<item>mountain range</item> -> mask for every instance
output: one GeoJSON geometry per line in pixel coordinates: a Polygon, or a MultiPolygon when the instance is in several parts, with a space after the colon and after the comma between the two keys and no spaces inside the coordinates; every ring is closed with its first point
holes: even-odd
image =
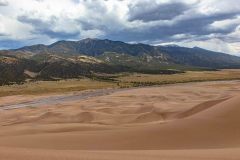
{"type": "Polygon", "coordinates": [[[188,70],[211,70],[227,68],[240,68],[240,57],[235,56],[223,53],[215,52],[196,47],[192,48],[181,47],[176,45],[166,46],[154,46],[140,43],[138,44],[131,44],[118,41],[112,41],[107,39],[103,40],[97,39],[91,39],[90,38],[77,41],[59,41],[50,45],[45,45],[41,44],[23,47],[18,49],[10,50],[4,50],[0,51],[0,84],[6,84],[25,81],[27,79],[47,79],[70,78],[75,78],[81,76],[92,76],[96,73],[108,73],[133,72],[163,74],[171,74],[181,72],[188,70]]]}

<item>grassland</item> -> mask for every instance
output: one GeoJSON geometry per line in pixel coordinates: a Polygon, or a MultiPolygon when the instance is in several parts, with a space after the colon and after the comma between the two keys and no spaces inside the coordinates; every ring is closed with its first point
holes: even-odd
{"type": "Polygon", "coordinates": [[[62,80],[56,81],[46,81],[30,82],[20,85],[0,86],[0,97],[4,96],[15,95],[26,95],[24,94],[34,95],[50,93],[61,93],[75,91],[80,91],[90,89],[116,88],[134,87],[143,86],[159,85],[179,83],[194,82],[206,81],[229,80],[235,80],[240,79],[240,70],[222,70],[220,71],[189,71],[185,73],[169,75],[163,75],[141,74],[131,74],[125,73],[127,74],[109,75],[104,75],[94,79],[85,78],[79,79],[62,80]]]}
{"type": "Polygon", "coordinates": [[[52,81],[46,81],[30,82],[19,85],[15,84],[15,85],[4,86],[0,86],[0,97],[4,96],[15,95],[23,95],[27,94],[30,95],[34,95],[50,93],[61,93],[75,91],[80,91],[90,89],[112,88],[117,86],[115,83],[111,82],[106,82],[88,79],[86,78],[84,79],[72,79],[68,80],[52,81]]]}
{"type": "Polygon", "coordinates": [[[188,71],[184,73],[168,75],[166,74],[161,75],[141,74],[132,74],[127,76],[123,76],[117,79],[121,82],[121,85],[128,85],[137,87],[138,86],[144,86],[157,85],[168,84],[181,83],[194,82],[209,81],[228,80],[235,80],[240,79],[240,70],[238,69],[231,69],[233,70],[228,69],[230,70],[210,71],[188,71]]]}

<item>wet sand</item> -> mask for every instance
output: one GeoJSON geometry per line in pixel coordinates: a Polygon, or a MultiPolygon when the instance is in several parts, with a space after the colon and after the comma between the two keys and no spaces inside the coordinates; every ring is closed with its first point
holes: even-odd
{"type": "Polygon", "coordinates": [[[156,87],[138,88],[118,91],[104,94],[94,95],[87,98],[76,97],[76,93],[69,93],[67,97],[75,94],[75,98],[65,99],[61,97],[60,101],[53,99],[53,101],[59,103],[36,103],[47,97],[42,96],[38,97],[25,96],[24,101],[21,96],[2,97],[0,104],[3,108],[0,111],[0,159],[12,160],[13,159],[37,159],[91,159],[153,159],[176,160],[194,159],[199,160],[226,159],[240,159],[240,81],[226,81],[224,82],[208,82],[181,84],[156,87]],[[37,104],[36,106],[12,107],[8,107],[12,105],[17,106],[19,102],[19,105],[31,103],[37,104]],[[6,100],[11,98],[11,104],[6,100]]]}

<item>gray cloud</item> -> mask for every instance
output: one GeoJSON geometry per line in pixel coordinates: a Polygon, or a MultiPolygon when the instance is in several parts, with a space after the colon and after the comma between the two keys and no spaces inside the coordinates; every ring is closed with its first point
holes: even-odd
{"type": "MultiPolygon", "coordinates": [[[[226,34],[230,33],[234,31],[237,25],[236,24],[232,25],[231,25],[223,30],[224,29],[221,29],[209,30],[207,26],[214,22],[222,20],[229,19],[236,17],[237,13],[220,13],[222,14],[208,15],[200,15],[196,18],[177,21],[174,25],[161,25],[161,24],[153,26],[152,27],[140,30],[132,29],[127,29],[113,33],[109,34],[109,38],[113,38],[116,37],[126,41],[151,41],[160,40],[164,42],[165,41],[171,41],[172,37],[172,36],[180,34],[185,34],[197,36],[201,37],[204,36],[211,34],[226,34]]],[[[181,39],[188,39],[189,37],[190,36],[186,37],[181,39]]]]}
{"type": "Polygon", "coordinates": [[[149,4],[142,2],[138,4],[134,5],[131,5],[129,8],[130,12],[129,13],[129,20],[132,21],[137,20],[141,20],[145,22],[159,20],[169,20],[174,18],[179,15],[180,15],[190,7],[187,4],[179,2],[168,3],[160,4],[156,4],[156,2],[154,0],[150,6],[149,5],[149,4]]]}
{"type": "Polygon", "coordinates": [[[34,18],[32,18],[28,16],[19,16],[18,19],[21,22],[26,23],[31,25],[35,28],[34,31],[31,32],[34,34],[43,34],[49,36],[50,38],[61,39],[72,39],[77,38],[80,33],[78,32],[80,31],[73,32],[55,31],[53,30],[53,26],[59,25],[57,23],[58,18],[54,16],[50,17],[48,21],[44,21],[40,19],[34,18]]]}
{"type": "Polygon", "coordinates": [[[8,1],[4,0],[0,0],[0,6],[8,6],[8,1]]]}

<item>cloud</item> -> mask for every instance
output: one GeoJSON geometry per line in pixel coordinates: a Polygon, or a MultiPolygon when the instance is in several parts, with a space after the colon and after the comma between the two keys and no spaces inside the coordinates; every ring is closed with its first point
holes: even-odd
{"type": "Polygon", "coordinates": [[[164,3],[157,3],[157,1],[150,2],[148,1],[142,1],[142,2],[135,4],[130,5],[129,10],[129,19],[130,21],[139,20],[146,22],[160,20],[170,20],[182,14],[187,10],[189,6],[187,4],[180,2],[176,2],[170,3],[172,2],[164,3]]]}
{"type": "Polygon", "coordinates": [[[74,25],[72,21],[70,20],[63,20],[58,18],[54,16],[52,16],[45,20],[44,19],[28,17],[29,16],[19,16],[17,20],[21,22],[30,25],[34,27],[34,30],[31,32],[34,34],[40,34],[47,35],[51,38],[56,38],[67,39],[75,37],[78,38],[79,32],[79,30],[72,27],[74,25]]]}
{"type": "Polygon", "coordinates": [[[4,0],[0,0],[0,7],[3,6],[7,6],[8,5],[8,1],[4,0]]]}
{"type": "Polygon", "coordinates": [[[213,23],[209,25],[209,30],[214,31],[219,30],[226,31],[230,31],[230,32],[234,30],[240,23],[240,16],[237,16],[231,19],[226,19],[218,21],[214,21],[213,23]]]}
{"type": "Polygon", "coordinates": [[[210,50],[218,52],[231,53],[240,56],[240,48],[238,47],[240,44],[240,43],[227,43],[224,41],[220,39],[216,38],[211,38],[213,39],[209,39],[202,41],[197,41],[199,40],[193,41],[189,41],[175,42],[176,44],[181,45],[188,47],[196,46],[209,49],[210,50]]]}
{"type": "Polygon", "coordinates": [[[47,44],[59,40],[77,40],[88,37],[95,38],[108,38],[114,40],[119,40],[129,42],[143,42],[152,44],[167,43],[178,43],[187,46],[192,46],[196,45],[203,46],[208,49],[212,49],[221,50],[225,52],[234,53],[240,52],[237,45],[240,40],[239,36],[240,16],[240,8],[237,0],[142,0],[50,0],[23,0],[19,1],[13,0],[0,0],[0,42],[0,47],[14,47],[28,44],[43,43],[47,44]],[[218,42],[225,47],[217,47],[218,42]]]}

